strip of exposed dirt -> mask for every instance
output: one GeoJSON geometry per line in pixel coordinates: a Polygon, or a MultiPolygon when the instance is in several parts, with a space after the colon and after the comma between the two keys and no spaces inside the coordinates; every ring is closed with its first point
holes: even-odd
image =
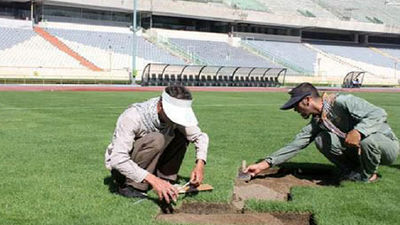
{"type": "Polygon", "coordinates": [[[229,204],[217,203],[211,203],[197,202],[195,203],[184,203],[180,208],[175,211],[176,213],[197,214],[206,214],[204,215],[211,214],[217,214],[236,213],[240,213],[240,210],[236,208],[229,204]]]}
{"type": "Polygon", "coordinates": [[[298,169],[288,169],[282,168],[280,169],[270,169],[261,174],[254,179],[248,181],[236,180],[234,189],[234,193],[232,203],[236,208],[243,208],[245,200],[252,199],[264,200],[285,201],[292,199],[290,193],[292,187],[297,186],[312,186],[314,187],[324,185],[337,185],[328,171],[305,171],[298,169]]]}
{"type": "Polygon", "coordinates": [[[241,213],[233,206],[228,204],[208,203],[185,203],[173,214],[161,214],[156,217],[156,220],[160,220],[173,223],[202,224],[239,224],[254,225],[258,224],[279,225],[309,225],[312,218],[311,214],[307,213],[297,214],[299,213],[241,213]]]}
{"type": "Polygon", "coordinates": [[[161,220],[168,222],[175,223],[200,224],[214,224],[218,225],[223,224],[231,224],[254,225],[310,225],[311,215],[309,214],[287,214],[289,213],[282,214],[260,213],[232,214],[234,213],[214,214],[198,214],[181,213],[177,214],[164,214],[158,215],[156,219],[161,220]]]}
{"type": "Polygon", "coordinates": [[[173,223],[202,224],[244,224],[249,225],[258,224],[281,225],[309,225],[314,223],[312,214],[308,213],[266,213],[244,212],[244,201],[250,199],[282,201],[290,200],[290,189],[295,186],[307,186],[336,185],[337,183],[332,179],[332,175],[328,171],[319,169],[303,169],[282,168],[278,169],[271,169],[266,171],[254,179],[248,181],[236,180],[231,204],[205,203],[185,203],[172,214],[160,214],[155,219],[173,223]]]}

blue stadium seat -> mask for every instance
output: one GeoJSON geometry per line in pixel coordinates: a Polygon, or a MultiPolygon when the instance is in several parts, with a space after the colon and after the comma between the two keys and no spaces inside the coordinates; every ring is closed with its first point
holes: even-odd
{"type": "Polygon", "coordinates": [[[269,61],[265,59],[252,54],[243,49],[236,47],[234,47],[224,42],[214,41],[194,40],[174,38],[170,38],[169,41],[187,51],[189,54],[192,53],[199,56],[206,61],[208,65],[229,66],[254,67],[276,67],[278,66],[269,61]]]}

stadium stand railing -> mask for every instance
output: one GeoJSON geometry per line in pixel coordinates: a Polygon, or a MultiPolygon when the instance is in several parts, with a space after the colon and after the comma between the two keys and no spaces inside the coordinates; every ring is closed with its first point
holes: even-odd
{"type": "Polygon", "coordinates": [[[163,36],[159,34],[155,35],[150,35],[148,36],[148,40],[154,44],[166,49],[174,54],[176,54],[187,61],[190,64],[195,64],[199,65],[206,64],[206,60],[201,57],[197,55],[193,52],[187,51],[185,49],[178,45],[172,42],[170,42],[168,38],[163,36]]]}
{"type": "Polygon", "coordinates": [[[308,71],[300,66],[298,66],[280,56],[278,56],[270,52],[264,48],[261,48],[253,42],[248,40],[244,40],[243,42],[242,40],[242,46],[243,46],[249,50],[249,51],[254,52],[265,57],[271,61],[281,65],[288,68],[288,73],[292,75],[300,74],[307,75],[313,75],[313,71],[308,71]]]}
{"type": "Polygon", "coordinates": [[[15,67],[0,66],[0,83],[4,84],[76,84],[131,84],[132,80],[126,70],[103,71],[99,72],[92,71],[85,69],[63,67],[25,67],[21,66],[15,67]]]}
{"type": "Polygon", "coordinates": [[[364,69],[360,67],[342,59],[321,49],[314,45],[309,43],[305,43],[304,45],[309,48],[314,50],[318,52],[326,57],[330,58],[344,65],[347,65],[355,69],[359,70],[364,71],[364,69]]]}
{"type": "Polygon", "coordinates": [[[289,68],[303,74],[310,75],[315,75],[315,65],[317,60],[317,56],[316,52],[306,47],[300,42],[291,42],[271,41],[267,41],[247,40],[247,42],[261,51],[265,52],[274,57],[279,59],[285,63],[284,65],[289,68]]]}
{"type": "Polygon", "coordinates": [[[346,64],[351,65],[356,68],[352,70],[366,71],[370,74],[376,77],[391,78],[398,72],[396,66],[397,62],[394,59],[387,57],[379,52],[366,46],[344,44],[320,43],[312,43],[309,47],[313,48],[328,56],[333,58],[346,64]]]}
{"type": "Polygon", "coordinates": [[[371,50],[371,48],[362,46],[349,46],[343,45],[339,46],[335,45],[326,44],[322,45],[317,45],[317,47],[325,51],[326,52],[347,58],[382,67],[393,67],[394,62],[393,61],[393,60],[378,53],[378,52],[371,50]]]}
{"type": "Polygon", "coordinates": [[[253,67],[280,67],[266,59],[257,55],[253,54],[242,48],[233,46],[224,41],[204,40],[187,39],[179,38],[170,38],[169,40],[176,45],[180,46],[182,49],[186,49],[187,52],[191,52],[196,55],[201,57],[205,61],[204,65],[225,66],[253,67]]]}

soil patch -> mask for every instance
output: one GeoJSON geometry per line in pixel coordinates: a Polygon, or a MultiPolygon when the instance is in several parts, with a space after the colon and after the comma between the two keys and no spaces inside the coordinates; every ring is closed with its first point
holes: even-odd
{"type": "Polygon", "coordinates": [[[231,204],[205,203],[185,203],[172,214],[160,214],[155,219],[173,223],[202,224],[240,224],[253,225],[257,224],[280,225],[308,225],[315,224],[311,213],[264,213],[248,212],[244,210],[244,201],[250,199],[284,201],[290,200],[290,191],[293,186],[311,186],[332,185],[336,184],[334,180],[328,171],[324,171],[312,169],[311,170],[287,168],[282,168],[278,169],[270,169],[253,179],[249,181],[236,180],[231,204]]]}
{"type": "Polygon", "coordinates": [[[184,203],[180,209],[176,210],[174,214],[161,214],[156,217],[156,220],[160,220],[172,223],[202,224],[214,224],[218,225],[223,224],[233,224],[254,225],[258,224],[279,225],[308,225],[312,224],[312,215],[308,213],[301,213],[303,214],[295,213],[246,213],[248,212],[241,213],[234,207],[228,204],[204,203],[184,203]]]}
{"type": "Polygon", "coordinates": [[[211,203],[197,202],[195,203],[185,203],[178,209],[174,211],[178,213],[201,214],[215,214],[238,213],[241,211],[229,204],[217,203],[211,203]]]}
{"type": "Polygon", "coordinates": [[[181,213],[177,214],[163,214],[159,215],[156,219],[168,222],[175,223],[198,224],[213,224],[217,225],[224,224],[230,224],[253,225],[310,225],[311,216],[307,214],[292,214],[289,219],[286,214],[283,216],[278,216],[268,213],[260,213],[238,214],[192,214],[181,213]]]}
{"type": "Polygon", "coordinates": [[[290,192],[291,188],[297,186],[311,186],[336,185],[336,183],[331,175],[325,171],[321,172],[310,171],[297,169],[278,168],[276,169],[270,169],[261,174],[254,179],[247,181],[236,180],[234,190],[233,201],[235,205],[239,204],[234,202],[240,202],[249,199],[284,201],[291,199],[290,192]]]}

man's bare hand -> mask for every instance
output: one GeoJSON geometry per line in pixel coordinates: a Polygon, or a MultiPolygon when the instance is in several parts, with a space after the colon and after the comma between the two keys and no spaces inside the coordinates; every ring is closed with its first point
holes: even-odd
{"type": "Polygon", "coordinates": [[[152,174],[149,173],[145,178],[146,181],[152,186],[154,191],[158,194],[159,200],[160,200],[164,199],[168,205],[172,199],[175,203],[179,194],[177,189],[172,185],[168,182],[157,177],[152,174]]]}
{"type": "Polygon", "coordinates": [[[263,161],[249,166],[242,172],[247,173],[248,173],[253,177],[260,173],[260,172],[269,168],[270,168],[270,165],[265,161],[263,161]]]}
{"type": "Polygon", "coordinates": [[[198,160],[195,167],[191,173],[191,176],[190,181],[191,185],[198,187],[202,182],[204,177],[204,161],[202,160],[198,160]]]}
{"type": "Polygon", "coordinates": [[[361,135],[356,129],[354,129],[347,133],[345,140],[345,144],[349,146],[350,147],[354,147],[358,148],[360,147],[361,135]]]}

